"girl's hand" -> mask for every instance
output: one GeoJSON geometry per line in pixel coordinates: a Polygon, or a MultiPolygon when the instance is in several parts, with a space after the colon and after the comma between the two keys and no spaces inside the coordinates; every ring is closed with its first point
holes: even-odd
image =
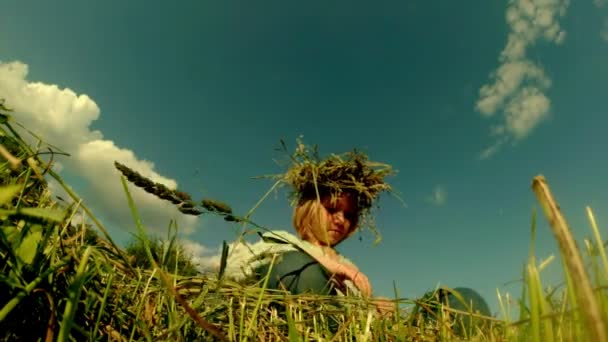
{"type": "Polygon", "coordinates": [[[396,305],[393,301],[388,298],[384,297],[377,297],[372,301],[374,305],[375,305],[378,312],[381,316],[386,317],[393,315],[396,309],[396,305]]]}
{"type": "Polygon", "coordinates": [[[336,276],[345,279],[351,280],[354,284],[361,292],[364,296],[369,297],[372,293],[372,289],[368,278],[355,267],[343,264],[332,258],[323,256],[317,260],[329,271],[336,276]]]}
{"type": "Polygon", "coordinates": [[[364,296],[369,297],[372,295],[372,290],[371,285],[367,276],[355,269],[353,272],[352,270],[349,278],[361,292],[364,296]]]}

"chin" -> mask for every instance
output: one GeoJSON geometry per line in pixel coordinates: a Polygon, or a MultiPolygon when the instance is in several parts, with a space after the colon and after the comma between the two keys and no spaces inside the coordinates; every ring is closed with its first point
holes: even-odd
{"type": "Polygon", "coordinates": [[[336,241],[332,241],[331,246],[332,248],[335,247],[340,244],[343,240],[343,239],[336,241]]]}

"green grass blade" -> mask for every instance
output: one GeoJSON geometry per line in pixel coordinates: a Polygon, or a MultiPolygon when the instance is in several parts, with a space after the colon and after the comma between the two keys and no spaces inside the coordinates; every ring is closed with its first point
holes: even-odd
{"type": "Polygon", "coordinates": [[[18,246],[15,252],[17,256],[23,263],[27,264],[31,264],[36,256],[37,251],[39,251],[39,244],[42,239],[42,227],[37,226],[38,229],[31,229],[22,240],[18,246]]]}
{"type": "Polygon", "coordinates": [[[95,339],[99,330],[99,325],[105,309],[108,298],[109,295],[112,288],[112,285],[114,277],[114,273],[110,273],[108,279],[104,293],[104,294],[101,301],[99,310],[97,314],[95,323],[93,331],[91,336],[94,340],[95,339]]]}
{"type": "Polygon", "coordinates": [[[0,209],[0,217],[17,216],[24,216],[43,220],[55,222],[62,222],[66,215],[65,211],[60,209],[42,208],[22,208],[18,209],[0,209]]]}
{"type": "Polygon", "coordinates": [[[1,187],[0,188],[0,206],[3,206],[9,204],[12,199],[16,196],[20,189],[21,189],[22,185],[18,184],[11,184],[13,185],[9,185],[1,187]]]}
{"type": "Polygon", "coordinates": [[[88,246],[82,256],[73,282],[70,287],[68,300],[67,300],[61,325],[57,340],[60,342],[68,341],[69,335],[74,323],[73,321],[75,313],[77,309],[83,285],[87,277],[86,270],[89,258],[93,250],[93,246],[88,246]]]}
{"type": "Polygon", "coordinates": [[[229,247],[225,240],[224,239],[222,246],[222,250],[220,264],[220,268],[218,274],[218,286],[220,286],[227,264],[227,260],[229,251],[229,247]]]}
{"type": "Polygon", "coordinates": [[[302,341],[302,337],[300,336],[296,327],[295,322],[293,316],[293,306],[289,305],[286,313],[286,317],[288,326],[288,338],[289,342],[298,342],[302,341]]]}
{"type": "MultiPolygon", "coordinates": [[[[594,236],[597,247],[602,261],[603,271],[604,277],[608,276],[608,258],[604,246],[604,242],[602,238],[597,224],[593,212],[590,207],[586,207],[588,217],[594,236]]],[[[608,280],[604,278],[603,281],[608,280]]]]}
{"type": "Polygon", "coordinates": [[[276,257],[274,254],[270,263],[269,268],[264,280],[263,285],[260,291],[257,302],[244,335],[245,337],[245,342],[247,339],[255,321],[256,321],[258,312],[260,308],[262,300],[264,295],[264,291],[266,290],[270,276],[276,257]]]}
{"type": "Polygon", "coordinates": [[[5,304],[5,306],[0,309],[0,322],[4,321],[8,315],[21,301],[24,298],[28,295],[43,281],[50,275],[57,271],[59,269],[69,264],[69,260],[65,259],[56,264],[48,269],[37,277],[26,286],[24,290],[20,291],[17,295],[5,304]]]}

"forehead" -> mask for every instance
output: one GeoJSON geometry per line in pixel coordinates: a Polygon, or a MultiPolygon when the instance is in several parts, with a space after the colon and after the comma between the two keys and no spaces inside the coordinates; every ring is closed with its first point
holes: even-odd
{"type": "Polygon", "coordinates": [[[357,210],[357,206],[356,197],[348,193],[344,193],[336,197],[328,196],[323,200],[324,204],[333,206],[340,209],[353,211],[357,210]]]}

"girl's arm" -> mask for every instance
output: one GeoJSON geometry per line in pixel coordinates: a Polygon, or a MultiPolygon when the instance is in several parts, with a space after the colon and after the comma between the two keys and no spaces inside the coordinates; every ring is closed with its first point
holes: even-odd
{"type": "Polygon", "coordinates": [[[327,255],[321,255],[315,257],[318,262],[322,265],[330,272],[336,276],[351,280],[364,296],[369,297],[372,293],[372,289],[368,278],[362,273],[358,270],[356,266],[352,265],[348,265],[340,262],[335,259],[330,257],[327,255]]]}

